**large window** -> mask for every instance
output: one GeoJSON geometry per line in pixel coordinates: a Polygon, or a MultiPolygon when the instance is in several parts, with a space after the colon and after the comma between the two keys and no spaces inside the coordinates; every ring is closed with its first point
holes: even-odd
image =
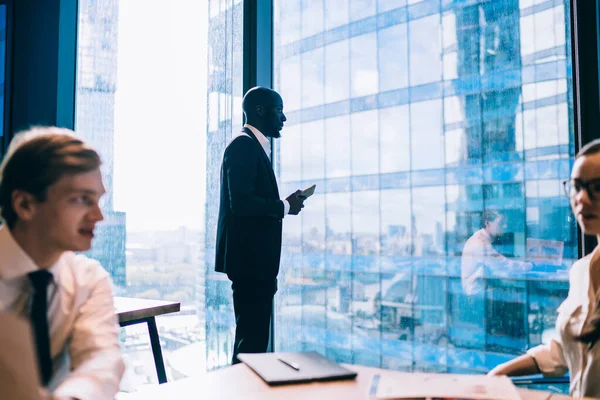
{"type": "Polygon", "coordinates": [[[574,152],[573,114],[569,28],[569,1],[538,1],[500,0],[484,2],[325,0],[275,0],[275,83],[284,100],[288,121],[278,143],[281,190],[285,193],[317,183],[317,194],[308,200],[299,218],[286,218],[279,292],[275,302],[276,350],[317,350],[339,361],[396,369],[482,373],[552,336],[557,305],[567,296],[569,267],[577,256],[576,227],[559,183],[568,176],[574,152]],[[489,256],[497,252],[505,258],[489,256]]]}
{"type": "MultiPolygon", "coordinates": [[[[276,350],[317,350],[335,360],[394,369],[481,373],[552,336],[557,304],[567,295],[569,267],[577,256],[576,227],[559,183],[568,176],[574,153],[573,111],[568,1],[499,0],[488,2],[361,0],[274,0],[274,87],[282,94],[288,119],[282,138],[276,141],[276,169],[282,194],[317,183],[317,191],[298,217],[285,218],[283,255],[274,318],[276,350]]],[[[111,272],[118,295],[182,301],[182,313],[158,319],[169,379],[177,379],[230,363],[234,329],[230,284],[225,275],[213,273],[220,166],[223,150],[241,123],[243,0],[175,0],[166,7],[161,1],[80,0],[76,130],[100,149],[107,192],[103,205],[106,217],[91,252],[111,272]]],[[[125,387],[157,380],[144,326],[122,329],[122,344],[128,367],[125,387]]]]}
{"type": "MultiPolygon", "coordinates": [[[[142,0],[80,0],[76,113],[76,130],[100,150],[107,193],[103,203],[105,220],[99,228],[90,256],[97,258],[112,275],[117,295],[181,301],[181,313],[157,319],[169,380],[197,374],[229,360],[232,344],[232,312],[224,281],[213,273],[216,210],[215,194],[218,190],[218,169],[224,147],[231,136],[232,122],[240,120],[242,4],[241,0],[217,1],[174,0],[168,3],[142,0]]],[[[157,380],[145,325],[137,325],[121,330],[122,350],[128,366],[122,389],[131,390],[141,384],[157,380]]]]}

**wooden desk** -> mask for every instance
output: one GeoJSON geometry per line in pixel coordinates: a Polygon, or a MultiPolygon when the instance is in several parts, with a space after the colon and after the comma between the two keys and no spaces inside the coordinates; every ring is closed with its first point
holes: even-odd
{"type": "MultiPolygon", "coordinates": [[[[251,400],[255,399],[266,400],[282,399],[287,400],[311,400],[332,399],[355,400],[367,400],[372,376],[376,374],[397,374],[393,371],[352,365],[344,365],[348,368],[358,372],[357,380],[305,384],[270,387],[248,368],[243,363],[208,373],[202,377],[188,378],[163,385],[143,388],[137,392],[129,394],[119,394],[118,400],[175,399],[210,399],[219,400],[240,399],[251,400]]],[[[567,396],[556,395],[547,392],[518,389],[523,400],[570,400],[567,396]]]]}
{"type": "Polygon", "coordinates": [[[157,316],[180,311],[180,302],[173,302],[120,297],[115,297],[114,300],[116,311],[119,319],[119,323],[121,327],[142,323],[147,323],[153,355],[159,383],[163,383],[167,382],[166,374],[155,317],[157,316]]]}

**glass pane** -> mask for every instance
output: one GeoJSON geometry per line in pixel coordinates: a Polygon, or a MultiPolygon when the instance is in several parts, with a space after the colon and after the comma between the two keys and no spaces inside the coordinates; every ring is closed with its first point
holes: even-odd
{"type": "Polygon", "coordinates": [[[351,97],[358,97],[367,95],[377,93],[378,89],[378,77],[379,73],[377,67],[377,38],[375,34],[367,34],[350,39],[351,92],[351,97]]]}
{"type": "Polygon", "coordinates": [[[276,301],[276,349],[295,350],[314,349],[338,361],[403,370],[471,372],[482,373],[553,336],[557,307],[568,294],[568,269],[577,257],[577,238],[567,199],[561,194],[560,181],[568,176],[574,152],[572,81],[568,47],[569,1],[559,1],[541,6],[536,2],[505,0],[482,2],[355,0],[323,2],[323,23],[309,19],[302,0],[275,0],[275,29],[283,29],[289,19],[302,20],[302,33],[289,43],[275,38],[275,85],[287,102],[297,105],[289,116],[280,145],[278,173],[290,190],[318,183],[319,201],[308,200],[299,218],[286,220],[281,270],[284,275],[276,301]],[[305,332],[301,344],[287,340],[299,329],[305,332]],[[324,30],[322,37],[306,36],[303,32],[324,30]],[[298,65],[302,70],[296,74],[287,67],[298,65]],[[306,93],[319,101],[305,102],[306,93]],[[312,85],[323,78],[323,86],[312,85]]]}
{"type": "MultiPolygon", "coordinates": [[[[217,222],[219,202],[220,170],[224,150],[234,134],[240,131],[242,116],[242,77],[243,0],[210,0],[209,5],[218,8],[218,14],[208,20],[208,70],[207,87],[208,97],[206,126],[195,135],[199,137],[206,136],[206,147],[196,151],[196,158],[206,165],[205,190],[205,198],[202,204],[195,203],[196,208],[205,206],[204,230],[202,239],[205,244],[204,265],[200,272],[205,281],[196,285],[197,297],[196,309],[200,313],[205,312],[206,356],[206,369],[214,369],[230,364],[233,350],[235,323],[232,300],[231,283],[225,275],[214,271],[217,222]],[[205,154],[205,158],[197,156],[205,154]]],[[[203,171],[201,166],[200,170],[192,171],[195,181],[202,181],[203,176],[197,173],[203,171]]],[[[187,49],[197,48],[193,38],[187,49]]],[[[199,52],[199,57],[205,57],[205,53],[199,52]]],[[[202,96],[204,92],[199,92],[197,96],[202,96]]],[[[195,361],[190,361],[190,365],[195,365],[195,361]]],[[[200,3],[187,0],[191,3],[200,3]]],[[[197,74],[203,74],[202,70],[197,74]]]]}
{"type": "MultiPolygon", "coordinates": [[[[181,302],[181,313],[159,317],[157,321],[168,379],[172,380],[203,373],[209,369],[229,363],[232,349],[233,313],[230,304],[230,289],[223,277],[213,273],[215,229],[218,197],[219,168],[224,148],[240,120],[241,70],[242,2],[215,0],[204,2],[180,0],[165,5],[155,1],[79,0],[79,37],[76,109],[76,131],[100,150],[107,193],[102,206],[106,219],[98,230],[90,256],[99,260],[113,276],[116,295],[181,302]]],[[[134,390],[138,385],[158,381],[145,325],[136,325],[122,329],[121,344],[127,367],[122,390],[134,390]]]]}

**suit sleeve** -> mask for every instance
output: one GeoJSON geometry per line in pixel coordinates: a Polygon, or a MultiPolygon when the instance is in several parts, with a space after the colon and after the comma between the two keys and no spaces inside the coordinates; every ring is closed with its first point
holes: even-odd
{"type": "Polygon", "coordinates": [[[278,199],[267,199],[258,195],[256,191],[255,183],[259,170],[260,155],[251,138],[241,136],[233,141],[228,147],[225,152],[223,163],[223,179],[227,180],[229,191],[230,208],[235,216],[284,218],[284,202],[278,199]]]}

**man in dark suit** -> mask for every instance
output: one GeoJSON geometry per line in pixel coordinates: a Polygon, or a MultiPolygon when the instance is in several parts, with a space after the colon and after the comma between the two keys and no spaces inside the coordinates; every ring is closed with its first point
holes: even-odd
{"type": "Polygon", "coordinates": [[[243,100],[242,107],[247,121],[241,133],[233,139],[225,150],[221,171],[221,186],[216,248],[216,271],[226,273],[232,282],[233,302],[236,321],[236,329],[232,364],[239,363],[237,353],[261,353],[267,351],[274,294],[277,290],[277,278],[280,260],[282,239],[282,220],[286,214],[298,215],[302,208],[304,199],[299,190],[281,201],[277,184],[270,160],[271,150],[269,138],[279,138],[286,118],[283,112],[283,102],[278,92],[262,87],[255,87],[247,92],[243,100]]]}

